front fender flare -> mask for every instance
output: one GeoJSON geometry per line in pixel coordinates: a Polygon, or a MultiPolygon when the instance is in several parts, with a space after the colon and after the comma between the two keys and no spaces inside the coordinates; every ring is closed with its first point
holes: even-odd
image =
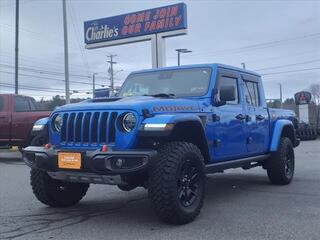
{"type": "Polygon", "coordinates": [[[162,114],[160,115],[156,115],[152,117],[144,119],[141,124],[143,126],[147,124],[171,124],[174,126],[170,129],[165,131],[164,130],[158,131],[160,130],[151,131],[153,130],[146,131],[142,126],[139,131],[139,135],[143,135],[152,136],[152,135],[159,136],[167,136],[171,134],[172,130],[174,130],[175,126],[180,123],[189,122],[196,122],[202,125],[200,117],[196,115],[192,114],[175,114],[177,115],[171,114],[162,114]]]}
{"type": "Polygon", "coordinates": [[[36,121],[33,126],[38,125],[42,125],[44,126],[42,130],[38,131],[33,130],[32,128],[31,133],[30,135],[34,137],[35,136],[41,133],[45,133],[48,134],[48,129],[49,117],[44,117],[46,118],[41,118],[36,121]]]}

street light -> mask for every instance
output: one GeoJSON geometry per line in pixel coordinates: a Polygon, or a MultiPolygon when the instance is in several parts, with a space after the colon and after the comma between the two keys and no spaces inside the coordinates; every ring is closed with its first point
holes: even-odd
{"type": "Polygon", "coordinates": [[[189,53],[193,51],[186,49],[176,49],[178,56],[178,66],[180,66],[180,53],[189,53]]]}

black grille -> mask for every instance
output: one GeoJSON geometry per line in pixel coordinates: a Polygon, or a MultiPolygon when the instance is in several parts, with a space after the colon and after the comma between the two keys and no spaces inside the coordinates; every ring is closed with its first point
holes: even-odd
{"type": "Polygon", "coordinates": [[[80,112],[76,113],[64,113],[62,119],[63,117],[63,122],[61,130],[61,137],[62,145],[90,146],[94,146],[111,143],[115,143],[116,137],[116,120],[118,115],[117,112],[80,112]]]}

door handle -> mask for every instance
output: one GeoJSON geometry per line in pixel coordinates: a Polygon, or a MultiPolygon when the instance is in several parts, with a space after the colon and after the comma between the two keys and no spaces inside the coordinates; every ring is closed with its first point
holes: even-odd
{"type": "Polygon", "coordinates": [[[256,119],[260,121],[265,119],[265,117],[259,114],[260,115],[256,115],[256,119]]]}
{"type": "Polygon", "coordinates": [[[235,118],[242,121],[242,120],[246,119],[246,115],[242,114],[238,114],[235,118]]]}

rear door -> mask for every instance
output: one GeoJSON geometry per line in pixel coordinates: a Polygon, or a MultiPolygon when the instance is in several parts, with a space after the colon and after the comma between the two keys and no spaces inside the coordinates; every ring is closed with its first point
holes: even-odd
{"type": "Polygon", "coordinates": [[[9,97],[5,96],[0,96],[0,145],[6,145],[9,143],[10,139],[10,120],[11,114],[9,109],[8,108],[9,104],[8,99],[9,101],[9,97]]]}
{"type": "Polygon", "coordinates": [[[257,76],[245,74],[242,74],[242,79],[244,87],[244,99],[247,115],[246,122],[247,128],[246,126],[247,133],[246,140],[246,144],[248,153],[253,155],[265,153],[267,151],[269,140],[269,117],[267,109],[265,103],[261,81],[257,76]]]}
{"type": "Polygon", "coordinates": [[[216,89],[215,98],[219,97],[219,90],[224,86],[234,86],[236,98],[234,101],[228,101],[225,105],[217,107],[213,107],[213,120],[211,125],[212,129],[213,139],[213,161],[221,161],[239,158],[243,157],[247,154],[245,138],[246,140],[245,122],[243,118],[245,115],[242,98],[241,99],[240,82],[240,76],[236,71],[221,69],[219,72],[218,77],[215,88],[216,89]]]}

